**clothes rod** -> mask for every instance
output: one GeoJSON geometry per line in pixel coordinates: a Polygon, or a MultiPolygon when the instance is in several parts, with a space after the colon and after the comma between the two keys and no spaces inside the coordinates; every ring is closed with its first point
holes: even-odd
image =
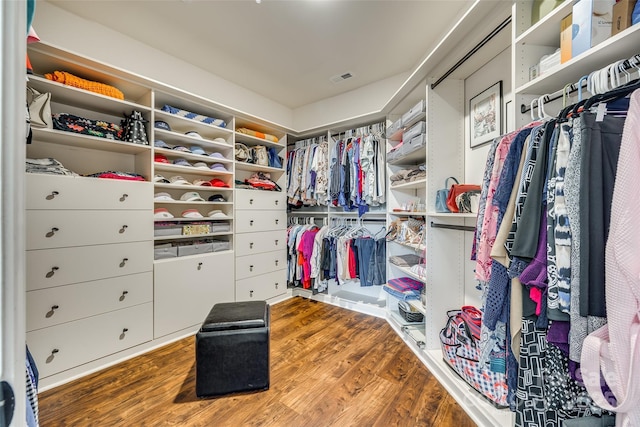
{"type": "Polygon", "coordinates": [[[511,23],[512,19],[510,15],[509,17],[500,24],[488,35],[466,54],[454,65],[439,78],[435,82],[431,84],[431,89],[434,89],[443,81],[456,70],[473,55],[478,51],[492,39],[502,30],[511,23]]]}
{"type": "Polygon", "coordinates": [[[464,226],[454,225],[444,224],[434,223],[433,220],[430,224],[432,228],[440,228],[457,230],[466,231],[475,231],[475,227],[471,226],[464,226]]]}
{"type": "MultiPolygon", "coordinates": [[[[576,82],[571,85],[568,90],[561,89],[555,92],[548,94],[543,97],[543,103],[551,102],[561,98],[566,94],[567,95],[571,94],[575,92],[579,89],[578,83],[580,82],[576,82]]],[[[622,65],[622,69],[617,70],[619,71],[628,70],[635,67],[629,60],[625,60],[622,65]]],[[[520,109],[522,114],[529,112],[531,109],[530,105],[521,104],[520,109]]],[[[581,80],[581,84],[582,88],[586,86],[586,81],[581,80]]],[[[635,57],[640,59],[640,55],[636,55],[630,59],[632,59],[635,57]]]]}

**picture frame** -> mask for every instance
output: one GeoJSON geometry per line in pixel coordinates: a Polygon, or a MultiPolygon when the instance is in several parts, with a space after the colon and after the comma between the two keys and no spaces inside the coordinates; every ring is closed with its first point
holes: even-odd
{"type": "Polygon", "coordinates": [[[471,98],[469,102],[469,118],[470,140],[470,148],[475,148],[485,144],[491,141],[502,134],[502,79],[480,93],[471,98]]]}

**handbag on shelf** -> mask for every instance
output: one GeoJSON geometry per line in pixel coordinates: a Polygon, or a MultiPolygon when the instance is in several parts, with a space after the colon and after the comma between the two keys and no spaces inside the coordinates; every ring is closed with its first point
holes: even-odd
{"type": "Polygon", "coordinates": [[[51,93],[41,93],[35,89],[28,86],[26,94],[31,126],[38,128],[53,128],[53,124],[50,101],[51,103],[51,93]]]}
{"type": "Polygon", "coordinates": [[[252,152],[245,144],[241,143],[235,143],[235,159],[242,162],[253,163],[253,156],[252,152]]]}
{"type": "Polygon", "coordinates": [[[269,157],[267,147],[262,145],[257,145],[252,147],[254,154],[254,160],[255,158],[254,164],[262,166],[269,166],[269,157]]]}
{"type": "Polygon", "coordinates": [[[479,189],[464,192],[456,196],[456,204],[460,213],[477,213],[480,191],[479,189]]]}
{"type": "Polygon", "coordinates": [[[449,192],[450,188],[449,184],[449,180],[453,180],[457,184],[459,184],[458,180],[454,177],[448,177],[445,181],[445,185],[443,189],[437,190],[436,196],[435,207],[435,211],[438,213],[447,213],[451,212],[447,206],[447,199],[449,192]]]}
{"type": "Polygon", "coordinates": [[[450,189],[446,201],[446,205],[450,212],[455,213],[460,213],[460,210],[456,200],[458,196],[464,193],[471,192],[475,192],[479,193],[481,191],[481,187],[479,185],[469,184],[453,184],[450,189]]]}
{"type": "Polygon", "coordinates": [[[124,120],[121,121],[121,126],[123,130],[122,139],[124,141],[131,142],[135,144],[149,145],[146,133],[145,124],[146,120],[143,117],[141,112],[137,111],[132,111],[131,115],[125,116],[124,120]]]}

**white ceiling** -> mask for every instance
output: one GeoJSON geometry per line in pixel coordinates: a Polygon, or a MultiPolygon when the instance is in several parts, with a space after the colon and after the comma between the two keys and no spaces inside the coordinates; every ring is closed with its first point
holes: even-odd
{"type": "Polygon", "coordinates": [[[111,0],[47,0],[52,4],[89,20],[97,22],[253,91],[292,109],[343,93],[392,76],[413,71],[430,51],[471,4],[472,0],[288,0],[264,0],[258,5],[255,0],[147,0],[133,1],[111,0]],[[335,84],[328,79],[350,71],[355,77],[335,84]]]}

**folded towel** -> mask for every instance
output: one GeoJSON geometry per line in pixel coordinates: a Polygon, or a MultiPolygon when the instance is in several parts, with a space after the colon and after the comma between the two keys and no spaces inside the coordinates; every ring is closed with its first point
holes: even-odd
{"type": "Polygon", "coordinates": [[[279,140],[276,136],[252,130],[245,128],[238,128],[237,127],[236,132],[244,134],[263,139],[277,143],[279,140]]]}
{"type": "Polygon", "coordinates": [[[50,80],[81,89],[107,96],[113,97],[119,99],[124,100],[124,94],[118,89],[112,86],[103,83],[86,80],[64,71],[53,71],[55,72],[45,74],[45,77],[50,80]]]}

